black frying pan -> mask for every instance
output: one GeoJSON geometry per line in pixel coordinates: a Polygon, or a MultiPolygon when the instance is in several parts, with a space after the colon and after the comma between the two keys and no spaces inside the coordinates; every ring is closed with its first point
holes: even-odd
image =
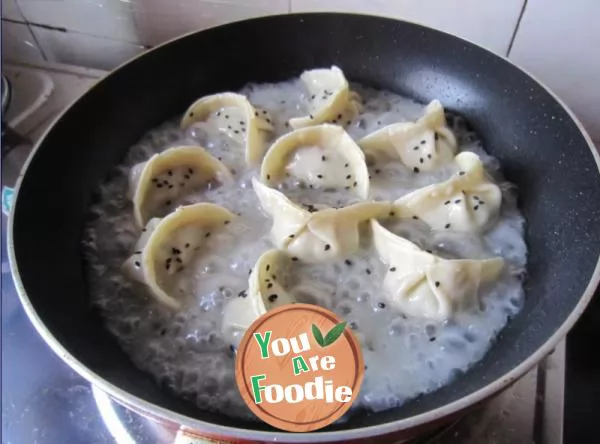
{"type": "Polygon", "coordinates": [[[389,19],[347,14],[304,14],[269,17],[231,24],[189,35],[148,52],[112,73],[67,110],[39,144],[29,162],[19,188],[10,231],[11,260],[24,306],[41,335],[69,365],[122,402],[158,417],[219,435],[266,439],[346,440],[416,427],[465,408],[498,391],[533,366],[564,336],[588,303],[599,280],[600,232],[600,190],[599,159],[588,138],[571,113],[545,88],[510,62],[464,40],[422,26],[389,19]],[[248,423],[204,412],[160,389],[148,375],[135,368],[104,328],[98,313],[91,308],[86,291],[80,242],[85,216],[94,189],[134,142],[147,130],[184,111],[193,100],[207,94],[240,88],[246,83],[279,81],[299,75],[305,69],[338,65],[349,79],[409,96],[423,102],[439,98],[447,109],[464,116],[482,137],[487,150],[501,161],[506,177],[519,187],[521,207],[527,220],[527,240],[530,251],[525,305],[521,313],[502,331],[490,352],[473,369],[450,385],[398,408],[377,414],[358,414],[348,423],[331,426],[317,434],[286,436],[264,424],[248,423]]]}

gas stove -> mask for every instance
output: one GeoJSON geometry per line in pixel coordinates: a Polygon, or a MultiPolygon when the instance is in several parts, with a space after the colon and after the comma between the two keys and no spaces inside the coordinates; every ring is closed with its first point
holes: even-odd
{"type": "MultiPolygon", "coordinates": [[[[37,334],[27,318],[18,300],[7,258],[6,237],[7,214],[2,217],[2,442],[13,443],[168,443],[181,441],[183,437],[123,407],[79,376],[57,357],[37,334]]],[[[563,442],[563,405],[565,397],[565,378],[566,346],[563,341],[544,361],[503,393],[449,427],[417,440],[422,443],[440,444],[459,443],[537,443],[558,444],[563,442]]],[[[14,105],[8,113],[8,122],[15,130],[35,143],[64,108],[106,73],[100,71],[60,65],[5,65],[3,69],[12,84],[14,105]]],[[[2,165],[3,209],[9,211],[12,187],[31,147],[19,146],[8,155],[2,165]]]]}

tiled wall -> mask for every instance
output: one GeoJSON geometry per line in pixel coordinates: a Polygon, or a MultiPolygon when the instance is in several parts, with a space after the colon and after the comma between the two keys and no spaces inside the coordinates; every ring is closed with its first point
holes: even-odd
{"type": "Polygon", "coordinates": [[[600,14],[600,0],[528,0],[510,55],[511,59],[541,80],[563,99],[577,114],[596,142],[596,146],[600,149],[600,29],[598,21],[600,14]]]}
{"type": "Polygon", "coordinates": [[[2,47],[4,60],[37,61],[46,60],[105,69],[110,69],[147,48],[184,33],[231,21],[263,15],[310,11],[337,11],[360,12],[398,17],[417,22],[453,33],[478,43],[497,53],[508,56],[550,85],[578,114],[596,138],[600,141],[600,87],[594,80],[600,77],[600,28],[596,24],[596,17],[600,16],[600,0],[368,0],[2,0],[2,47]]]}

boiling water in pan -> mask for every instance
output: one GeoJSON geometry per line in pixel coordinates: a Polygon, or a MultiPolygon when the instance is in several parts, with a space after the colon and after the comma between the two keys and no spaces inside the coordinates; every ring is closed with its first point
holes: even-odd
{"type": "MultiPolygon", "coordinates": [[[[268,233],[270,221],[261,211],[250,181],[258,172],[246,168],[241,149],[223,136],[201,125],[194,125],[186,131],[179,130],[178,122],[170,121],[150,131],[129,150],[123,163],[114,169],[108,181],[101,186],[84,241],[88,263],[91,297],[103,312],[106,324],[137,366],[149,372],[180,396],[193,400],[198,406],[234,416],[251,417],[235,385],[233,352],[223,339],[220,330],[224,304],[247,288],[248,273],[261,253],[270,248],[268,233]],[[134,226],[131,203],[126,195],[128,174],[131,167],[172,146],[201,144],[235,172],[236,186],[214,188],[188,197],[177,204],[207,201],[221,205],[242,216],[225,229],[211,236],[203,253],[185,272],[186,308],[178,313],[169,312],[148,298],[145,287],[126,280],[119,269],[130,254],[140,232],[134,226]]],[[[441,325],[404,317],[387,306],[381,295],[385,267],[368,245],[355,255],[337,263],[316,266],[297,265],[287,287],[300,302],[317,303],[336,312],[366,341],[363,350],[367,370],[357,406],[377,411],[400,405],[409,399],[442,386],[481,359],[509,318],[520,310],[524,297],[521,282],[526,260],[526,248],[523,238],[523,219],[517,210],[511,186],[499,175],[497,161],[485,153],[479,140],[458,118],[450,120],[461,149],[478,153],[503,191],[502,219],[484,236],[431,232],[417,220],[392,227],[395,232],[444,257],[479,259],[499,255],[505,258],[509,271],[501,280],[480,290],[480,305],[471,311],[460,313],[441,325]]],[[[355,140],[385,125],[420,118],[424,106],[392,93],[352,85],[366,101],[363,111],[347,130],[355,140]]],[[[302,113],[303,88],[298,80],[278,84],[250,85],[242,91],[254,105],[268,110],[274,118],[275,137],[290,131],[285,121],[302,113]]],[[[377,200],[397,198],[410,191],[448,178],[454,171],[447,167],[433,173],[413,175],[402,165],[370,165],[372,195],[377,200]]],[[[318,201],[340,206],[353,201],[349,194],[338,192],[319,195],[318,201]]],[[[316,195],[289,182],[284,192],[296,200],[310,201],[316,195]]]]}

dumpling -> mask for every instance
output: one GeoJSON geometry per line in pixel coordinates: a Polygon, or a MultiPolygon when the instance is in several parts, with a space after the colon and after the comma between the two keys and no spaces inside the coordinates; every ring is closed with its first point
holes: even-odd
{"type": "Polygon", "coordinates": [[[502,198],[500,188],[486,177],[485,169],[478,156],[470,152],[461,152],[455,159],[459,172],[446,181],[419,189],[404,196],[394,202],[399,217],[404,218],[417,217],[436,230],[450,230],[462,232],[474,232],[483,230],[496,220],[500,209],[502,198]]]}
{"type": "Polygon", "coordinates": [[[316,69],[304,72],[300,78],[307,90],[310,103],[310,114],[307,116],[289,119],[289,123],[292,128],[296,129],[324,123],[332,123],[344,126],[349,125],[358,114],[362,107],[359,95],[349,89],[348,83],[342,71],[334,65],[331,69],[316,69]]]}
{"type": "Polygon", "coordinates": [[[496,280],[500,275],[504,266],[504,260],[500,258],[480,260],[447,260],[424,251],[411,242],[392,233],[381,226],[377,221],[372,220],[373,243],[382,260],[389,268],[383,283],[385,295],[391,305],[407,315],[437,321],[442,321],[449,318],[458,310],[465,309],[475,302],[480,284],[496,280]]]}
{"type": "Polygon", "coordinates": [[[201,203],[180,207],[162,219],[154,218],[145,227],[139,240],[135,247],[136,251],[122,266],[123,274],[148,286],[152,294],[157,301],[171,308],[176,309],[180,308],[180,302],[169,294],[169,287],[173,286],[174,277],[185,269],[186,265],[192,260],[197,251],[201,250],[203,241],[214,231],[220,229],[231,222],[236,216],[227,209],[211,203],[201,203]]]}
{"type": "Polygon", "coordinates": [[[284,279],[290,260],[285,254],[278,250],[269,250],[260,256],[249,277],[248,286],[248,291],[240,294],[238,298],[230,301],[225,308],[223,319],[222,330],[225,338],[228,342],[237,346],[243,334],[253,322],[268,311],[279,306],[294,303],[294,298],[289,295],[281,283],[284,279]]]}
{"type": "Polygon", "coordinates": [[[210,120],[219,130],[244,147],[246,163],[251,165],[258,163],[264,153],[266,134],[273,131],[272,119],[267,111],[253,107],[244,95],[228,92],[200,98],[188,108],[181,122],[181,128],[185,129],[194,122],[210,120]]]}
{"type": "Polygon", "coordinates": [[[173,204],[175,200],[200,187],[214,181],[225,183],[233,180],[230,172],[226,166],[212,156],[202,148],[197,146],[181,146],[168,149],[161,153],[153,156],[146,162],[135,165],[130,171],[129,182],[129,194],[133,201],[135,222],[139,228],[143,227],[150,218],[164,214],[173,204]]]}
{"type": "Polygon", "coordinates": [[[398,159],[415,173],[434,170],[452,161],[457,150],[457,142],[452,132],[447,126],[443,107],[438,100],[434,100],[426,108],[423,117],[415,122],[403,122],[389,125],[366,136],[357,143],[367,153],[376,157],[380,154],[384,154],[388,157],[398,159]]]}
{"type": "Polygon", "coordinates": [[[309,263],[329,262],[346,258],[358,250],[360,237],[360,224],[372,218],[383,218],[388,217],[391,209],[391,204],[386,202],[370,202],[358,203],[341,208],[328,208],[317,210],[313,208],[305,209],[294,203],[279,191],[269,187],[253,178],[253,186],[263,209],[273,220],[271,231],[271,240],[276,247],[286,251],[288,255],[309,263]]]}
{"type": "Polygon", "coordinates": [[[362,198],[367,198],[369,193],[369,175],[364,154],[342,127],[325,124],[316,126],[300,129],[284,135],[275,141],[265,156],[261,168],[261,179],[264,183],[271,184],[279,183],[285,178],[286,174],[299,179],[315,188],[333,188],[350,190],[362,198]]]}

